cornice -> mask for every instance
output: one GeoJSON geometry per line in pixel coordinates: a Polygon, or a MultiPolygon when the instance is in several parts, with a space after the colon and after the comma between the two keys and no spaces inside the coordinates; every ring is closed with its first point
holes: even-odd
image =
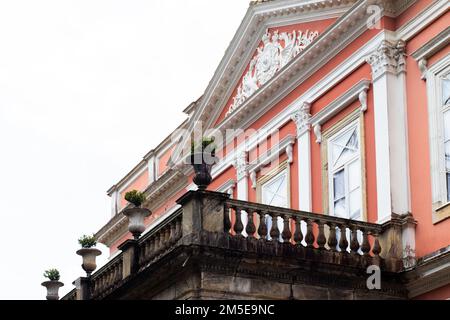
{"type": "Polygon", "coordinates": [[[321,143],[322,139],[321,130],[321,126],[338,113],[348,106],[354,101],[358,98],[361,105],[360,108],[361,112],[365,112],[367,109],[367,92],[370,86],[371,81],[367,79],[363,79],[356,84],[328,105],[315,114],[310,120],[311,125],[314,128],[314,132],[316,136],[316,142],[321,143]]]}
{"type": "Polygon", "coordinates": [[[447,46],[450,42],[450,26],[431,39],[418,49],[410,55],[417,61],[422,76],[421,77],[422,80],[426,80],[427,73],[428,69],[428,59],[436,53],[447,46]]]}
{"type": "MultiPolygon", "coordinates": [[[[200,104],[191,119],[188,130],[192,130],[196,122],[201,121],[209,126],[217,115],[223,108],[228,98],[238,81],[260,41],[263,34],[272,23],[277,20],[281,23],[290,17],[297,17],[300,22],[311,18],[310,16],[315,15],[316,20],[320,19],[320,15],[333,15],[337,17],[347,11],[357,0],[312,0],[308,1],[292,0],[266,2],[256,5],[250,6],[242,22],[207,88],[200,104]]],[[[175,151],[176,154],[180,154],[184,144],[181,144],[175,151]]]]}
{"type": "Polygon", "coordinates": [[[407,282],[406,286],[408,290],[409,298],[413,298],[444,286],[450,284],[450,247],[446,247],[430,255],[419,260],[415,269],[406,273],[404,278],[407,282]]]}
{"type": "MultiPolygon", "coordinates": [[[[146,200],[143,205],[145,207],[151,210],[157,209],[160,204],[167,200],[167,198],[173,195],[184,188],[187,183],[187,177],[181,173],[171,169],[169,169],[165,174],[147,188],[144,192],[146,195],[146,200]]],[[[127,232],[127,218],[120,213],[128,207],[125,207],[123,210],[110,219],[110,221],[97,232],[95,236],[99,242],[109,246],[116,240],[122,236],[127,232]]]]}

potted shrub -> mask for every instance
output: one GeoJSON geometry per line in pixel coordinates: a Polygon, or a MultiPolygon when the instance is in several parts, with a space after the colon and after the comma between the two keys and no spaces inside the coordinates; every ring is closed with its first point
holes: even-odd
{"type": "Polygon", "coordinates": [[[128,227],[129,231],[133,234],[134,239],[138,239],[142,233],[145,229],[144,219],[151,214],[150,210],[141,207],[143,202],[145,201],[145,194],[136,190],[131,190],[125,194],[125,200],[129,202],[132,205],[123,211],[123,214],[128,218],[129,222],[128,227]]]}
{"type": "Polygon", "coordinates": [[[59,300],[59,296],[58,294],[59,288],[63,286],[64,285],[63,283],[59,281],[60,277],[60,272],[56,269],[49,269],[44,272],[43,276],[49,280],[44,282],[41,285],[47,288],[47,292],[46,299],[49,300],[59,300]]]}
{"type": "Polygon", "coordinates": [[[212,180],[211,173],[212,166],[216,163],[215,150],[216,152],[216,145],[214,144],[215,138],[213,137],[208,138],[204,137],[199,144],[193,141],[191,145],[191,149],[190,162],[193,167],[195,175],[193,181],[197,185],[199,190],[205,190],[212,180]]]}
{"type": "Polygon", "coordinates": [[[88,277],[96,269],[97,265],[96,264],[96,257],[100,255],[101,251],[95,248],[96,244],[96,240],[93,234],[92,236],[83,235],[78,241],[82,248],[75,252],[82,257],[82,267],[86,272],[88,277]]]}

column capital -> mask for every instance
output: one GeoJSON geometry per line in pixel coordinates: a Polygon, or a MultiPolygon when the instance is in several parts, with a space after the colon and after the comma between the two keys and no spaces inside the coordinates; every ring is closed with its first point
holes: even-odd
{"type": "Polygon", "coordinates": [[[297,137],[301,136],[305,131],[309,131],[310,129],[310,120],[311,116],[310,112],[311,108],[311,103],[309,102],[303,102],[291,116],[292,121],[294,121],[297,127],[297,137]]]}
{"type": "Polygon", "coordinates": [[[373,81],[374,81],[383,75],[387,73],[391,73],[396,75],[402,72],[406,72],[406,66],[405,53],[406,45],[404,41],[400,40],[395,43],[385,40],[383,40],[376,50],[368,57],[367,56],[366,62],[371,65],[372,69],[373,77],[373,81]]]}

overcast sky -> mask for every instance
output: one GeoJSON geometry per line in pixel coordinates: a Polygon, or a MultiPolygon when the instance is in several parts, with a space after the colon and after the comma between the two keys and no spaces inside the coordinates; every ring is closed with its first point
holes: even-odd
{"type": "MultiPolygon", "coordinates": [[[[95,232],[110,219],[110,204],[106,191],[138,163],[147,152],[153,148],[185,119],[182,110],[203,93],[248,8],[249,0],[124,0],[120,1],[106,0],[0,0],[0,200],[0,233],[2,248],[0,263],[0,299],[44,299],[46,290],[40,284],[44,279],[41,273],[48,268],[59,268],[64,284],[61,296],[73,288],[72,281],[82,275],[81,258],[74,253],[78,247],[77,239],[83,234],[95,232]]],[[[103,253],[100,263],[106,260],[107,250],[101,245],[103,253]]]]}

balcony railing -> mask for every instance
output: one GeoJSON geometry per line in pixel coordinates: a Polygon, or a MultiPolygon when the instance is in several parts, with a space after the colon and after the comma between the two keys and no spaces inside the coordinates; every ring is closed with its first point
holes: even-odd
{"type": "Polygon", "coordinates": [[[242,238],[244,229],[246,237],[273,242],[277,242],[335,252],[340,251],[349,251],[354,254],[379,257],[381,250],[379,236],[383,229],[381,225],[300,211],[235,200],[229,199],[225,201],[226,207],[232,211],[230,215],[225,214],[225,232],[242,238]],[[243,215],[248,219],[245,227],[242,220],[243,215]],[[283,228],[278,226],[281,219],[283,228]]]}
{"type": "Polygon", "coordinates": [[[380,225],[307,212],[230,199],[227,194],[205,191],[190,191],[177,201],[182,207],[160,222],[156,227],[145,234],[138,240],[128,240],[119,247],[120,253],[90,277],[78,282],[78,288],[65,296],[63,300],[80,299],[102,299],[124,284],[133,276],[149,268],[157,261],[177,247],[190,245],[219,247],[224,250],[230,250],[245,252],[288,254],[292,257],[296,257],[307,260],[312,258],[325,263],[339,264],[351,263],[353,267],[362,267],[372,264],[379,265],[382,270],[393,272],[401,271],[401,252],[396,249],[401,238],[401,220],[394,217],[387,223],[380,225]]]}

